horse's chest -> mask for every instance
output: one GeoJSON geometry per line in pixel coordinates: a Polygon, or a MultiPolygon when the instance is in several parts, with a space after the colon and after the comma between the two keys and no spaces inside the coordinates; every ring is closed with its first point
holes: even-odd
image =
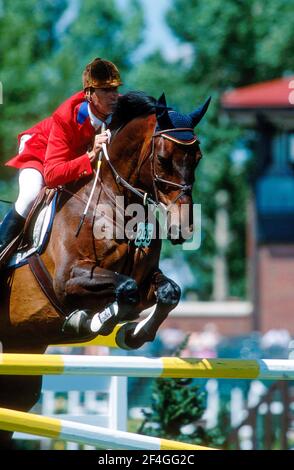
{"type": "Polygon", "coordinates": [[[149,247],[145,248],[141,247],[135,249],[132,257],[132,265],[130,270],[128,274],[136,280],[139,285],[154,269],[154,267],[158,265],[159,255],[156,250],[152,249],[149,247]]]}
{"type": "Polygon", "coordinates": [[[108,243],[104,242],[101,246],[96,246],[96,255],[100,261],[100,266],[105,269],[107,269],[132,277],[139,283],[143,281],[158,264],[159,256],[160,251],[155,247],[137,247],[132,243],[127,243],[117,244],[113,241],[108,243]]]}

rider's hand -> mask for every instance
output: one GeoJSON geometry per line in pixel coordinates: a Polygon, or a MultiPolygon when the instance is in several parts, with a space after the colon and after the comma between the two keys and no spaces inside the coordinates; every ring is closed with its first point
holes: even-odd
{"type": "Polygon", "coordinates": [[[97,134],[95,137],[95,138],[92,150],[88,152],[88,154],[91,164],[95,163],[95,162],[97,159],[101,150],[102,150],[102,144],[107,142],[108,140],[108,133],[106,132],[102,132],[101,134],[97,134]]]}

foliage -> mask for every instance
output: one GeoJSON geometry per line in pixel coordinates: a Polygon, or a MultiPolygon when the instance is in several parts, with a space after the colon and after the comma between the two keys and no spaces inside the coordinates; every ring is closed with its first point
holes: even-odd
{"type": "Polygon", "coordinates": [[[128,5],[129,14],[125,15],[119,10],[116,0],[105,2],[101,0],[86,0],[81,3],[78,15],[65,31],[61,32],[59,36],[59,48],[54,56],[51,69],[56,71],[65,86],[54,97],[54,107],[67,96],[81,88],[81,73],[87,63],[95,57],[102,57],[112,61],[118,66],[123,78],[125,73],[131,66],[131,58],[132,54],[140,44],[142,40],[143,22],[143,14],[138,0],[129,0],[128,5]]]}
{"type": "Polygon", "coordinates": [[[3,86],[3,103],[0,107],[1,118],[0,125],[0,157],[2,161],[16,152],[16,135],[23,128],[29,127],[33,121],[39,119],[43,112],[44,96],[49,80],[44,73],[44,67],[55,44],[54,32],[54,22],[60,17],[66,6],[66,1],[51,2],[50,0],[38,1],[29,0],[25,2],[18,0],[13,1],[3,0],[0,18],[0,34],[1,38],[0,49],[0,66],[1,74],[0,79],[3,86]]]}
{"type": "MultiPolygon", "coordinates": [[[[4,102],[0,107],[1,118],[0,123],[0,160],[3,162],[16,153],[17,144],[16,135],[51,113],[62,101],[81,88],[81,74],[86,64],[95,57],[100,56],[115,61],[123,73],[130,67],[130,57],[141,41],[143,26],[142,8],[137,0],[129,0],[128,8],[131,13],[127,16],[122,14],[115,0],[104,2],[100,0],[85,0],[81,2],[74,0],[70,1],[71,11],[67,10],[68,4],[67,0],[36,0],[16,1],[2,0],[0,14],[0,68],[4,102]]],[[[1,167],[1,178],[10,177],[13,171],[1,167]]]]}
{"type": "MultiPolygon", "coordinates": [[[[199,386],[193,384],[193,379],[182,379],[158,378],[154,380],[153,391],[151,399],[151,411],[143,410],[144,420],[137,432],[147,435],[201,445],[213,446],[222,444],[223,441],[218,430],[206,430],[201,422],[201,418],[206,407],[206,396],[205,392],[201,390],[199,386]]],[[[181,351],[184,347],[184,344],[180,346],[176,356],[179,356],[181,351]]]]}

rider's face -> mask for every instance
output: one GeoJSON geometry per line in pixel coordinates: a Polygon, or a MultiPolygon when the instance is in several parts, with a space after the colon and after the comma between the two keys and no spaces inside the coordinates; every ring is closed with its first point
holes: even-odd
{"type": "Polygon", "coordinates": [[[111,88],[96,88],[91,95],[91,100],[98,114],[104,115],[108,115],[112,113],[115,104],[116,104],[118,97],[118,87],[111,88]]]}

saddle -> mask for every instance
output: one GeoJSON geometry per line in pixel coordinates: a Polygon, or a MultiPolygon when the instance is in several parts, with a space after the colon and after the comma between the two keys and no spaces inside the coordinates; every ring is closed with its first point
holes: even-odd
{"type": "Polygon", "coordinates": [[[34,229],[40,213],[48,208],[57,192],[56,188],[52,189],[44,187],[40,192],[27,218],[23,229],[10,243],[0,255],[0,269],[18,267],[26,263],[27,258],[33,253],[39,250],[43,246],[46,240],[42,240],[44,243],[39,243],[34,238],[34,229]]]}

